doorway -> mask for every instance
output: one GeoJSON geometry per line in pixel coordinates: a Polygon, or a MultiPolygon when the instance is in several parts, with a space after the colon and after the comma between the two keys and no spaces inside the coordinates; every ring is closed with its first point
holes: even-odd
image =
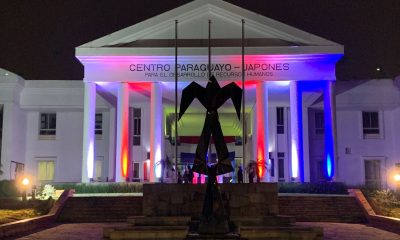
{"type": "Polygon", "coordinates": [[[379,160],[370,159],[368,160],[364,160],[365,180],[365,185],[372,188],[380,188],[382,187],[381,176],[381,161],[379,160]]]}

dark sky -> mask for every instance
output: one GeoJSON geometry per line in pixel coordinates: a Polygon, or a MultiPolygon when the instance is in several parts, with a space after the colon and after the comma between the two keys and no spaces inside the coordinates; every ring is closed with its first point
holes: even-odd
{"type": "MultiPolygon", "coordinates": [[[[78,80],[83,78],[83,67],[74,56],[75,47],[164,12],[191,1],[179,0],[120,0],[116,1],[90,0],[0,0],[0,67],[16,73],[27,79],[69,79],[78,80]]],[[[255,12],[341,44],[345,45],[345,57],[337,64],[337,76],[339,80],[364,79],[382,77],[392,77],[400,75],[400,0],[304,0],[300,1],[290,0],[229,0],[229,2],[255,12]],[[381,67],[383,71],[377,72],[376,67],[381,67]]]]}

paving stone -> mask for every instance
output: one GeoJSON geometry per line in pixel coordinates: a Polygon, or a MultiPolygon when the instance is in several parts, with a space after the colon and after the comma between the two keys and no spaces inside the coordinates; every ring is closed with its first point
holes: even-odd
{"type": "MultiPolygon", "coordinates": [[[[324,228],[324,240],[400,240],[400,235],[364,225],[360,224],[333,223],[319,222],[317,223],[313,222],[307,222],[303,223],[296,223],[297,226],[320,227],[324,228]]],[[[61,239],[65,240],[98,239],[103,239],[103,227],[124,227],[128,225],[125,223],[80,223],[78,224],[63,224],[31,234],[27,236],[18,238],[20,240],[35,240],[39,239],[44,240],[50,240],[61,239]]]]}

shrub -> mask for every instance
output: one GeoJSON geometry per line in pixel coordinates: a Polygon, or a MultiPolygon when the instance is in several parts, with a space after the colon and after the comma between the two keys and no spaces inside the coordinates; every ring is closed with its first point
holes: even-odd
{"type": "Polygon", "coordinates": [[[55,189],[52,185],[48,184],[44,185],[39,194],[39,198],[42,199],[46,199],[53,198],[54,200],[55,196],[55,189]]]}
{"type": "Polygon", "coordinates": [[[279,191],[281,193],[299,193],[320,194],[348,194],[347,190],[347,186],[343,183],[337,182],[319,182],[317,183],[278,183],[279,191]]]}
{"type": "Polygon", "coordinates": [[[49,199],[43,200],[38,200],[32,201],[32,203],[34,210],[37,215],[43,215],[49,213],[49,212],[54,204],[55,202],[55,200],[51,197],[47,198],[49,199]]]}
{"type": "Polygon", "coordinates": [[[18,189],[14,180],[1,180],[0,183],[0,197],[17,197],[21,195],[18,189]]]}
{"type": "Polygon", "coordinates": [[[140,183],[86,183],[80,183],[76,184],[63,184],[55,185],[56,190],[69,189],[75,189],[75,193],[133,193],[142,192],[142,184],[140,183]]]}

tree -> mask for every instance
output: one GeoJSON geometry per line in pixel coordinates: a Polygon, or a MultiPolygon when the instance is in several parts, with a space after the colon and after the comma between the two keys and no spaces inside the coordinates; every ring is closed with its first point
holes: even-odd
{"type": "Polygon", "coordinates": [[[161,173],[160,182],[163,183],[164,181],[164,177],[165,173],[166,173],[168,178],[168,170],[175,171],[173,162],[167,157],[165,159],[161,159],[160,161],[155,164],[161,166],[161,173]],[[166,169],[166,172],[165,171],[166,169]]]}
{"type": "Polygon", "coordinates": [[[267,162],[261,163],[263,162],[258,162],[254,160],[250,160],[247,164],[245,169],[248,176],[250,176],[256,174],[257,180],[257,182],[260,182],[261,178],[260,174],[259,169],[262,168],[266,170],[268,169],[267,162]]]}

